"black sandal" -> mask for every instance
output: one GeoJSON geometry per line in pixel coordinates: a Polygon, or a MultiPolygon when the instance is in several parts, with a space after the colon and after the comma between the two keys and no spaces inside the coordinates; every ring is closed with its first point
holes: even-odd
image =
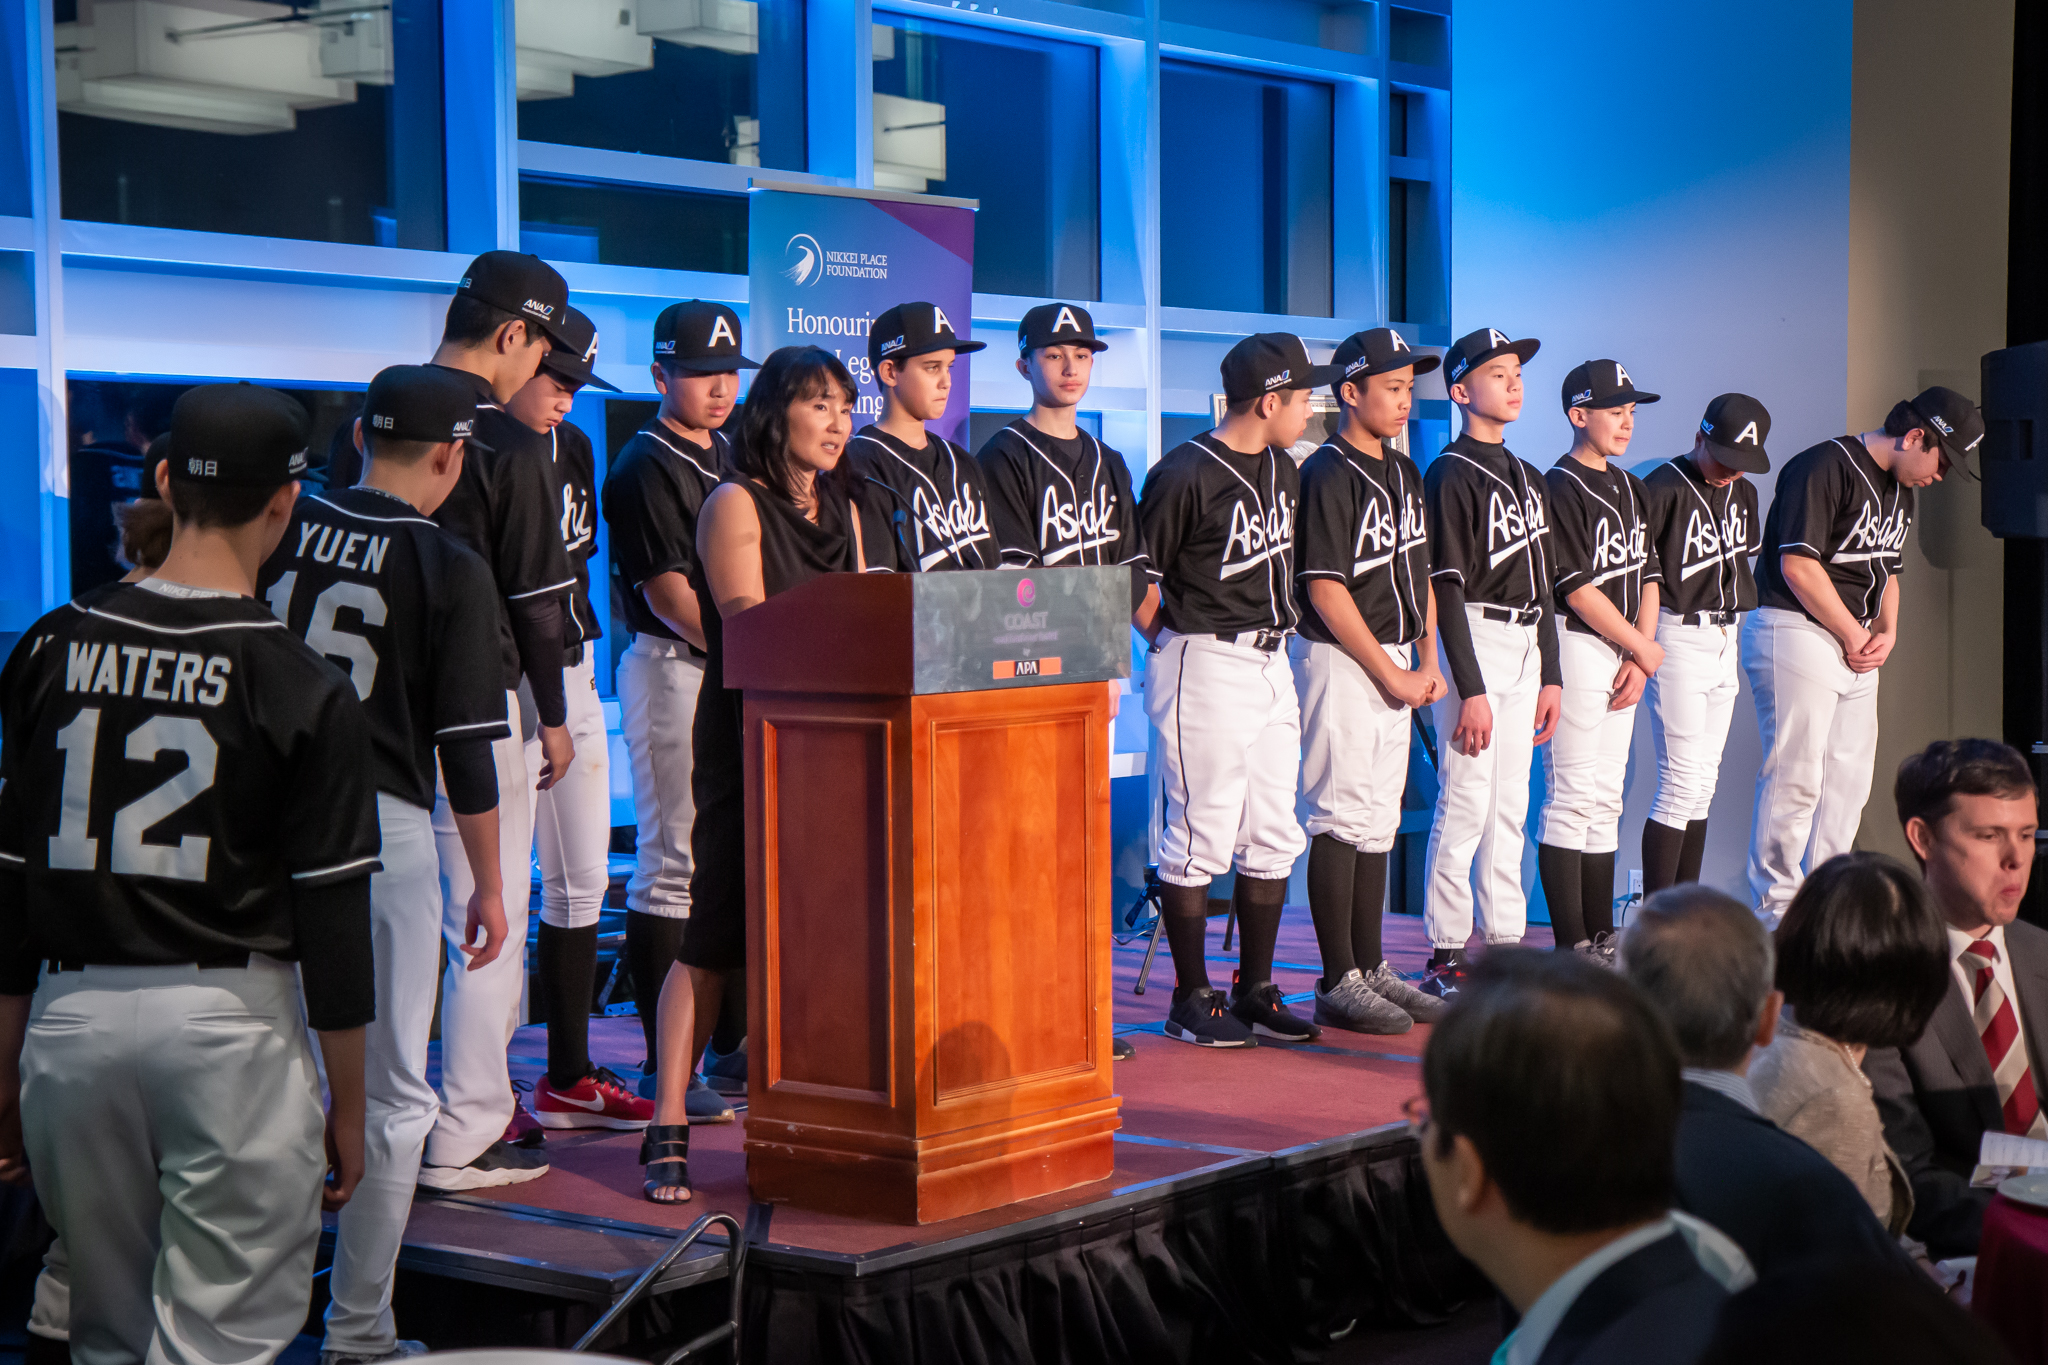
{"type": "Polygon", "coordinates": [[[644,1131],[639,1160],[647,1170],[642,1193],[648,1201],[666,1205],[689,1202],[692,1196],[688,1179],[687,1160],[689,1130],[687,1124],[651,1125],[644,1131]],[[657,1191],[679,1189],[683,1191],[682,1198],[660,1198],[657,1191]]]}

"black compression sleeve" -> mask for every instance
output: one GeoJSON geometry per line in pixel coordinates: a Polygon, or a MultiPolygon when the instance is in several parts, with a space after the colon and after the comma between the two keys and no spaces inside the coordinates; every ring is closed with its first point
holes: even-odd
{"type": "Polygon", "coordinates": [[[1452,681],[1462,700],[1483,695],[1485,689],[1465,609],[1463,585],[1455,579],[1440,578],[1433,581],[1437,605],[1437,624],[1444,654],[1451,666],[1452,681]]]}
{"type": "Polygon", "coordinates": [[[485,738],[471,738],[444,742],[437,746],[444,785],[451,809],[458,815],[478,815],[494,809],[499,801],[496,770],[492,752],[493,741],[485,738]]]}
{"type": "Polygon", "coordinates": [[[566,723],[566,701],[564,688],[563,601],[560,593],[551,592],[507,602],[523,673],[528,683],[541,725],[558,728],[566,723]]]}
{"type": "Polygon", "coordinates": [[[1546,596],[1542,604],[1538,630],[1538,637],[1542,686],[1561,686],[1562,682],[1558,635],[1559,628],[1553,599],[1546,596]]]}
{"type": "Polygon", "coordinates": [[[38,985],[40,960],[27,924],[27,879],[23,866],[15,865],[0,866],[0,995],[21,996],[33,995],[38,985]]]}
{"type": "Polygon", "coordinates": [[[318,1031],[341,1031],[363,1026],[375,1018],[374,972],[370,926],[370,878],[365,876],[336,884],[293,888],[295,942],[298,951],[309,1026],[318,1031]]]}

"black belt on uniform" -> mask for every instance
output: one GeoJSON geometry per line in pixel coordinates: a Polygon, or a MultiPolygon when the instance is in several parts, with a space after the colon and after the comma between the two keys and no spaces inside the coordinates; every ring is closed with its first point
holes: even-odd
{"type": "Polygon", "coordinates": [[[90,966],[119,967],[196,967],[200,969],[238,969],[247,967],[251,957],[247,951],[201,962],[163,963],[102,963],[73,959],[48,958],[46,963],[50,972],[79,972],[90,966]]]}
{"type": "Polygon", "coordinates": [[[1286,631],[1272,629],[1227,633],[1218,631],[1214,636],[1218,641],[1229,644],[1244,644],[1268,653],[1276,652],[1285,643],[1286,631]]]}
{"type": "Polygon", "coordinates": [[[1539,607],[1511,608],[1482,604],[1478,604],[1482,619],[1520,625],[1534,625],[1540,621],[1541,611],[1539,607]]]}
{"type": "Polygon", "coordinates": [[[1688,626],[1710,626],[1725,627],[1739,624],[1740,613],[1733,611],[1697,611],[1678,615],[1679,623],[1688,626]]]}

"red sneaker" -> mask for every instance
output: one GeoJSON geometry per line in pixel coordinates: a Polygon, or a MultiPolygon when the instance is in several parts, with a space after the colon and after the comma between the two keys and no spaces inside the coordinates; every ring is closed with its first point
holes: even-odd
{"type": "Polygon", "coordinates": [[[654,1102],[640,1097],[608,1068],[598,1067],[574,1086],[558,1090],[544,1076],[535,1087],[535,1116],[540,1124],[552,1129],[599,1128],[636,1131],[648,1127],[654,1115],[654,1102]]]}

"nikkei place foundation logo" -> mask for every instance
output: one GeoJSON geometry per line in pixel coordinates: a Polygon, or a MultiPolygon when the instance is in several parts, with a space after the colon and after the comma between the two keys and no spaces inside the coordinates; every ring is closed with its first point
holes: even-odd
{"type": "Polygon", "coordinates": [[[1036,594],[1035,585],[1031,579],[1025,578],[1019,582],[1016,591],[1017,600],[1020,606],[1028,608],[1034,604],[1036,594]]]}
{"type": "Polygon", "coordinates": [[[889,258],[887,254],[859,251],[826,250],[814,236],[806,233],[792,235],[785,247],[786,264],[781,273],[796,286],[815,286],[828,276],[851,279],[884,280],[889,279],[889,258]]]}
{"type": "Polygon", "coordinates": [[[786,265],[781,273],[796,285],[814,285],[823,278],[825,253],[816,238],[806,233],[800,233],[791,237],[785,247],[786,265]]]}

